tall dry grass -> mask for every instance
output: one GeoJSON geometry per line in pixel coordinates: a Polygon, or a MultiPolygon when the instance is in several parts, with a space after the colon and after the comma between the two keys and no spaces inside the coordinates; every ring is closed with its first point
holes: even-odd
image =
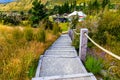
{"type": "Polygon", "coordinates": [[[53,31],[45,31],[46,35],[45,42],[37,41],[34,37],[35,35],[39,30],[31,28],[29,28],[31,32],[30,33],[31,34],[33,34],[33,39],[29,40],[26,37],[26,36],[29,37],[32,35],[27,35],[25,34],[30,34],[26,32],[25,33],[26,29],[14,28],[8,27],[4,27],[0,26],[0,80],[29,80],[34,76],[37,65],[39,58],[39,57],[52,43],[53,42],[57,39],[57,36],[53,35],[52,32],[53,31]]]}

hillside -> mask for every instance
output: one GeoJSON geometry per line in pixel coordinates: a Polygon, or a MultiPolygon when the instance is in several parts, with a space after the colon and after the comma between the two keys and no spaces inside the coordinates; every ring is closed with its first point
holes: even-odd
{"type": "MultiPolygon", "coordinates": [[[[12,2],[4,4],[0,4],[0,11],[12,11],[10,10],[14,11],[18,11],[25,10],[25,11],[30,9],[32,6],[32,2],[35,0],[15,0],[15,2],[12,2]]],[[[75,0],[40,0],[43,2],[41,3],[47,3],[45,2],[49,1],[49,4],[47,5],[52,5],[53,6],[57,4],[58,5],[62,4],[67,1],[70,3],[75,0]]],[[[77,4],[79,4],[83,2],[89,2],[89,0],[76,0],[77,2],[77,4]]],[[[112,3],[116,3],[120,1],[118,0],[114,0],[116,1],[112,0],[111,1],[112,3]]],[[[98,1],[101,2],[101,0],[98,1]]]]}
{"type": "MultiPolygon", "coordinates": [[[[10,10],[14,11],[18,11],[19,9],[19,11],[24,10],[29,10],[32,6],[32,2],[35,0],[16,0],[15,2],[11,2],[6,4],[0,4],[0,11],[12,11],[10,10]]],[[[65,2],[66,1],[71,2],[75,0],[42,0],[41,0],[43,4],[44,3],[47,3],[45,2],[49,1],[50,4],[55,5],[55,4],[59,5],[65,2]]],[[[77,2],[84,1],[82,0],[78,0],[77,2]]]]}
{"type": "MultiPolygon", "coordinates": [[[[35,0],[16,0],[15,2],[11,2],[6,4],[0,4],[0,11],[12,11],[10,10],[14,11],[18,11],[19,9],[19,11],[24,10],[29,10],[32,6],[32,2],[35,0]]],[[[44,3],[48,0],[40,0],[44,3]]]]}

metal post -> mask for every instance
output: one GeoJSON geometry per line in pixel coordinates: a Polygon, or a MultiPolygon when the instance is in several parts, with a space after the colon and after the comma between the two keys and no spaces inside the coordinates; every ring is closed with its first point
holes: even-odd
{"type": "Polygon", "coordinates": [[[84,34],[84,33],[88,34],[88,29],[84,28],[83,27],[80,31],[80,40],[79,51],[79,55],[81,60],[84,61],[86,60],[86,56],[87,46],[88,39],[87,38],[84,34]]]}

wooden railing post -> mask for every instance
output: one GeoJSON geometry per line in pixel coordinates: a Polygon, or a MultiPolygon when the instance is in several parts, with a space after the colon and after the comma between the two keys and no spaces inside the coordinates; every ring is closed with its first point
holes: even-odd
{"type": "Polygon", "coordinates": [[[72,41],[74,40],[74,34],[72,29],[69,30],[69,35],[72,41]]]}
{"type": "Polygon", "coordinates": [[[88,29],[86,28],[82,28],[80,31],[80,38],[79,51],[79,55],[81,60],[84,61],[86,60],[86,56],[87,48],[87,44],[88,40],[86,36],[85,37],[85,33],[88,34],[88,29]]]}

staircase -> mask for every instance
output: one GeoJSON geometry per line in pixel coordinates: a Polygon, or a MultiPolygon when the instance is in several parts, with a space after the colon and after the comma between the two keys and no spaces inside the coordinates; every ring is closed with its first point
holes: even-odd
{"type": "Polygon", "coordinates": [[[53,44],[48,50],[46,50],[45,54],[41,56],[39,62],[35,77],[31,79],[34,80],[96,80],[95,76],[91,73],[88,73],[85,68],[80,59],[77,55],[77,53],[74,47],[72,46],[71,45],[72,42],[69,36],[67,35],[69,34],[64,34],[60,36],[53,44]]]}

